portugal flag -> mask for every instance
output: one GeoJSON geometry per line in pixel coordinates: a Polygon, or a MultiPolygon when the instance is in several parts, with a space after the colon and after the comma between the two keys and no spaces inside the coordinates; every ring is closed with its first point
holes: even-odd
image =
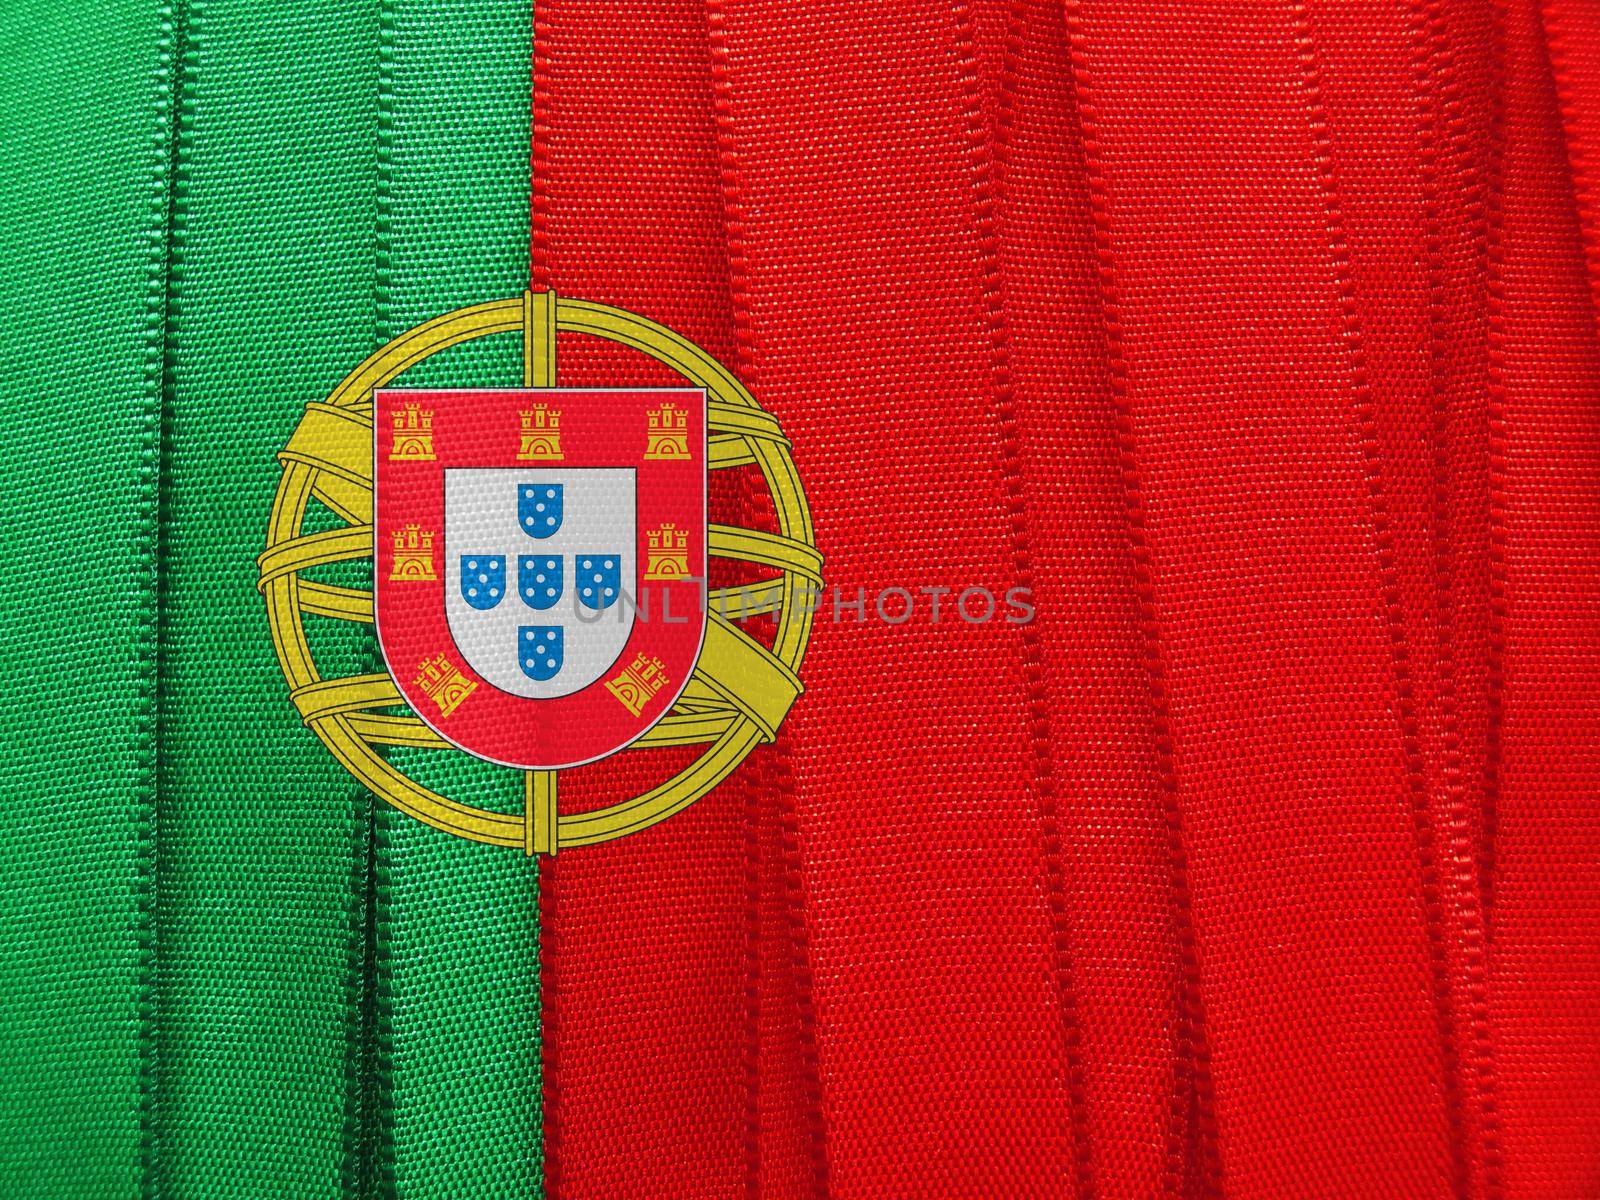
{"type": "Polygon", "coordinates": [[[1118,1200],[1593,1200],[1600,1195],[1600,10],[1587,0],[8,0],[0,3],[0,647],[0,1200],[1118,1200]]]}

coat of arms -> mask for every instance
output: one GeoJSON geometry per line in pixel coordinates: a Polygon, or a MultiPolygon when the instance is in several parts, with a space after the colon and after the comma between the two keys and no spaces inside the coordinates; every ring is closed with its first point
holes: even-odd
{"type": "Polygon", "coordinates": [[[731,371],[675,331],[622,308],[532,291],[451,311],[398,335],[352,369],[325,400],[311,400],[279,457],[282,469],[258,563],[270,634],[294,704],[304,722],[355,778],[394,807],[455,836],[545,854],[629,835],[677,813],[725,780],[761,742],[772,740],[802,688],[798,672],[811,632],[823,572],[811,516],[786,435],[731,371]],[[518,335],[523,343],[523,388],[407,389],[400,377],[433,355],[476,339],[518,335]],[[557,387],[556,357],[563,339],[600,338],[665,366],[687,386],[656,388],[557,387]],[[638,795],[617,794],[562,812],[557,780],[618,752],[666,764],[670,773],[638,795]],[[346,674],[310,626],[330,622],[376,625],[383,667],[346,674]],[[744,523],[744,511],[708,514],[708,471],[738,471],[765,490],[771,522],[744,523]],[[427,763],[462,751],[508,769],[486,772],[483,794],[458,798],[430,786],[427,763]],[[346,567],[371,558],[373,589],[346,567]],[[708,561],[724,564],[707,584],[708,561]]]}
{"type": "Polygon", "coordinates": [[[585,390],[549,389],[428,391],[380,389],[375,392],[376,614],[380,644],[394,680],[414,711],[442,737],[480,758],[527,769],[560,769],[601,758],[636,740],[670,709],[692,674],[705,631],[703,588],[706,550],[706,400],[701,389],[585,390]]]}

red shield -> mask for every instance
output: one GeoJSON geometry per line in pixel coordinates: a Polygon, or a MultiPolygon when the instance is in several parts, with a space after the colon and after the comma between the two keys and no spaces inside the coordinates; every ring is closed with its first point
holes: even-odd
{"type": "Polygon", "coordinates": [[[705,393],[696,389],[608,390],[548,389],[423,391],[382,389],[375,392],[375,593],[378,639],[396,685],[417,715],[443,737],[477,757],[525,769],[559,769],[605,757],[635,740],[671,709],[695,666],[705,630],[704,582],[707,549],[705,393]]]}

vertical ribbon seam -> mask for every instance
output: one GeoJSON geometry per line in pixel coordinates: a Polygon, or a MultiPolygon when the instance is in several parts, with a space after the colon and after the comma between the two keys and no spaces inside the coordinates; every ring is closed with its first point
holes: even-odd
{"type": "MultiPolygon", "coordinates": [[[[760,981],[761,977],[761,851],[762,795],[766,786],[766,771],[760,769],[764,764],[747,762],[744,775],[746,793],[744,809],[743,880],[745,891],[745,1014],[745,1043],[743,1059],[746,1089],[744,1144],[744,1194],[747,1200],[760,1200],[761,1190],[761,1023],[760,981]]],[[[741,496],[743,510],[752,508],[748,496],[741,496]]]]}
{"type": "Polygon", "coordinates": [[[1455,1102],[1457,1187],[1465,1195],[1481,1184],[1483,1195],[1498,1196],[1497,1131],[1493,1124],[1494,1068],[1488,1021],[1487,972],[1477,875],[1480,856],[1473,847],[1456,676],[1456,567],[1453,540],[1450,434],[1451,400],[1445,376],[1446,341],[1442,190],[1440,144],[1460,146],[1463,103],[1440,0],[1417,0],[1412,6],[1416,86],[1421,108],[1417,133],[1424,201],[1424,237],[1428,307],[1428,366],[1432,400],[1432,510],[1436,635],[1439,657],[1437,682],[1442,744],[1442,811],[1434,818],[1444,826],[1434,831],[1436,870],[1449,871],[1447,896],[1455,910],[1451,933],[1460,939],[1461,975],[1459,993],[1453,969],[1447,981],[1446,1067],[1455,1086],[1446,1095],[1455,1102]]]}
{"type": "MultiPolygon", "coordinates": [[[[1005,505],[1015,583],[1035,599],[1034,533],[1028,507],[1002,257],[1006,213],[1004,169],[1021,20],[1020,5],[1013,0],[1007,4],[995,128],[985,119],[974,10],[970,0],[957,5],[956,23],[976,227],[979,236],[985,321],[989,335],[991,383],[999,429],[1005,505]]],[[[1050,932],[1050,958],[1062,1027],[1075,1194],[1087,1200],[1095,1194],[1082,1039],[1078,1013],[1065,892],[1064,859],[1044,653],[1038,629],[1031,621],[1018,627],[1025,715],[1037,803],[1038,830],[1050,932]]]]}
{"type": "Polygon", "coordinates": [[[1504,656],[1508,611],[1506,584],[1507,536],[1507,341],[1505,325],[1504,233],[1504,192],[1507,150],[1505,135],[1506,36],[1503,10],[1498,0],[1491,2],[1492,74],[1499,85],[1491,99],[1488,145],[1488,178],[1486,190],[1486,305],[1488,540],[1488,630],[1485,776],[1479,873],[1482,889],[1486,949],[1492,950],[1497,836],[1500,787],[1503,718],[1504,656]]]}
{"type": "MultiPolygon", "coordinates": [[[[557,955],[556,929],[559,871],[556,858],[550,855],[539,865],[537,889],[540,1050],[540,1123],[539,1151],[544,1200],[557,1200],[560,1195],[559,1020],[555,963],[557,955]]],[[[551,97],[549,47],[551,40],[549,23],[540,16],[544,6],[536,2],[532,7],[531,98],[530,103],[530,189],[529,276],[532,289],[548,288],[551,284],[552,258],[550,235],[549,152],[551,97]]]]}
{"type": "MultiPolygon", "coordinates": [[[[532,1127],[528,1131],[530,1155],[529,1177],[543,1183],[546,1166],[546,1150],[543,1126],[545,1109],[543,1047],[546,1006],[543,949],[546,933],[543,905],[545,874],[553,869],[554,857],[552,853],[539,859],[532,864],[533,895],[530,910],[534,925],[532,960],[534,970],[531,1017],[535,1044],[535,1068],[538,1074],[533,1083],[532,1127]]],[[[537,191],[534,125],[537,101],[535,97],[534,59],[538,4],[529,1],[529,55],[527,63],[530,100],[529,133],[529,202],[530,220],[527,271],[531,286],[534,258],[534,226],[531,216],[537,191]]],[[[549,813],[551,846],[555,845],[557,816],[553,802],[549,813]]],[[[555,338],[552,328],[548,353],[555,355],[555,338]]],[[[549,318],[554,321],[553,305],[549,318]]]]}
{"type": "Polygon", "coordinates": [[[1115,260],[1109,187],[1100,139],[1098,106],[1093,94],[1082,0],[1064,0],[1073,73],[1072,83],[1090,201],[1107,370],[1115,408],[1114,423],[1144,667],[1157,772],[1168,844],[1169,890],[1177,955],[1174,989],[1178,1018],[1174,1031],[1175,1069],[1166,1147],[1165,1192],[1172,1198],[1187,1192],[1189,1145],[1186,1129],[1192,1110],[1200,1185],[1208,1196],[1222,1192],[1222,1174],[1217,1142],[1210,1055],[1201,990],[1199,949],[1191,897],[1188,859],[1176,771],[1168,687],[1155,594],[1153,560],[1145,512],[1143,472],[1138,459],[1130,373],[1122,321],[1121,283],[1115,260]]]}
{"type": "Polygon", "coordinates": [[[1375,555],[1381,619],[1390,651],[1390,666],[1395,688],[1395,707],[1419,876],[1420,898],[1429,963],[1430,994],[1443,1066],[1442,1080],[1455,1189],[1459,1195],[1464,1177],[1459,1080],[1443,927],[1443,905],[1412,664],[1406,637],[1403,598],[1391,515],[1382,480],[1382,457],[1376,407],[1333,149],[1332,135],[1321,83],[1322,71],[1304,0],[1291,0],[1293,34],[1306,122],[1314,146],[1313,165],[1324,208],[1325,231],[1357,428],[1357,436],[1366,476],[1371,543],[1375,555]]]}
{"type": "MultiPolygon", "coordinates": [[[[787,731],[779,730],[769,751],[770,759],[753,781],[746,854],[760,854],[759,824],[767,819],[762,807],[769,807],[774,828],[781,922],[797,1013],[800,1081],[813,1195],[827,1196],[829,1174],[809,950],[809,936],[802,884],[796,793],[787,731]]],[[[737,375],[752,392],[759,389],[759,359],[750,310],[747,213],[734,129],[726,0],[705,0],[710,73],[737,375]]],[[[760,1194],[759,1058],[759,948],[760,890],[751,897],[750,976],[752,1015],[749,1079],[752,1088],[746,1190],[751,1197],[760,1194]]],[[[759,865],[748,884],[760,889],[759,865]]],[[[751,496],[744,490],[740,500],[748,505],[751,496]]]]}
{"type": "MultiPolygon", "coordinates": [[[[762,896],[761,833],[766,789],[776,782],[766,762],[748,762],[738,778],[746,793],[744,814],[745,958],[745,1081],[747,1086],[745,1133],[745,1193],[747,1200],[760,1200],[762,1174],[761,1097],[761,902],[762,896]]],[[[728,293],[735,335],[736,370],[742,382],[750,389],[757,387],[748,298],[745,215],[731,128],[730,82],[727,70],[723,0],[708,0],[704,11],[716,155],[721,194],[728,293]]],[[[741,478],[738,485],[739,524],[757,528],[761,511],[751,483],[741,478]]]]}
{"type": "MultiPolygon", "coordinates": [[[[395,1194],[392,967],[390,963],[392,886],[392,864],[387,826],[374,798],[363,794],[356,802],[370,864],[367,876],[364,971],[370,1017],[363,1023],[366,1061],[365,1106],[368,1112],[364,1137],[370,1184],[379,1196],[395,1194]]],[[[373,323],[375,344],[382,346],[395,336],[392,261],[394,193],[394,79],[396,44],[394,0],[379,0],[374,149],[373,323]]],[[[375,668],[380,654],[375,639],[367,651],[375,668]]]]}
{"type": "Polygon", "coordinates": [[[152,123],[145,315],[144,373],[146,386],[138,440],[138,483],[144,492],[140,515],[142,545],[136,569],[143,582],[134,650],[140,665],[137,727],[141,784],[134,832],[137,984],[139,1149],[138,1175],[141,1196],[158,1195],[161,1088],[158,1012],[160,957],[157,898],[159,863],[158,806],[160,802],[165,608],[165,526],[169,447],[166,429],[168,400],[173,383],[175,284],[180,226],[186,213],[178,184],[180,164],[187,162],[187,125],[178,112],[184,94],[183,15],[177,3],[169,0],[157,6],[156,60],[152,70],[152,123]]]}

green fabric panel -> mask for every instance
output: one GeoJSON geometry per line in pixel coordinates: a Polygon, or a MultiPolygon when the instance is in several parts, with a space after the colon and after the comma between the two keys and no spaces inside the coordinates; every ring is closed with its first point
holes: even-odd
{"type": "Polygon", "coordinates": [[[154,960],[150,920],[155,776],[156,508],[171,62],[171,7],[146,0],[120,0],[85,6],[15,1],[0,8],[0,315],[0,486],[6,496],[6,569],[0,573],[0,639],[23,690],[12,695],[0,719],[7,760],[0,795],[0,1196],[39,1198],[133,1197],[139,1194],[150,1067],[147,1040],[154,960]]]}
{"type": "MultiPolygon", "coordinates": [[[[305,0],[285,6],[250,0],[196,0],[184,8],[173,245],[163,662],[164,763],[159,842],[159,1087],[157,1192],[182,1197],[324,1197],[338,1195],[353,1156],[351,1041],[358,1037],[360,944],[366,914],[357,876],[364,857],[366,797],[296,716],[272,650],[255,567],[280,470],[275,458],[308,401],[318,400],[375,346],[374,299],[378,8],[365,0],[305,0]]],[[[308,617],[314,643],[350,668],[370,639],[370,628],[308,617]]]]}
{"type": "MultiPolygon", "coordinates": [[[[541,1192],[537,983],[537,863],[517,850],[471,843],[443,833],[383,805],[378,808],[378,956],[385,1114],[383,1168],[401,1198],[533,1196],[541,1192]]],[[[385,120],[380,145],[380,325],[388,337],[449,309],[520,294],[528,279],[531,13],[526,0],[390,0],[385,6],[385,120]]],[[[457,799],[514,813],[522,810],[521,775],[450,751],[394,751],[389,760],[457,799]]],[[[458,347],[406,373],[399,385],[517,386],[521,380],[521,339],[505,336],[458,347]]]]}

